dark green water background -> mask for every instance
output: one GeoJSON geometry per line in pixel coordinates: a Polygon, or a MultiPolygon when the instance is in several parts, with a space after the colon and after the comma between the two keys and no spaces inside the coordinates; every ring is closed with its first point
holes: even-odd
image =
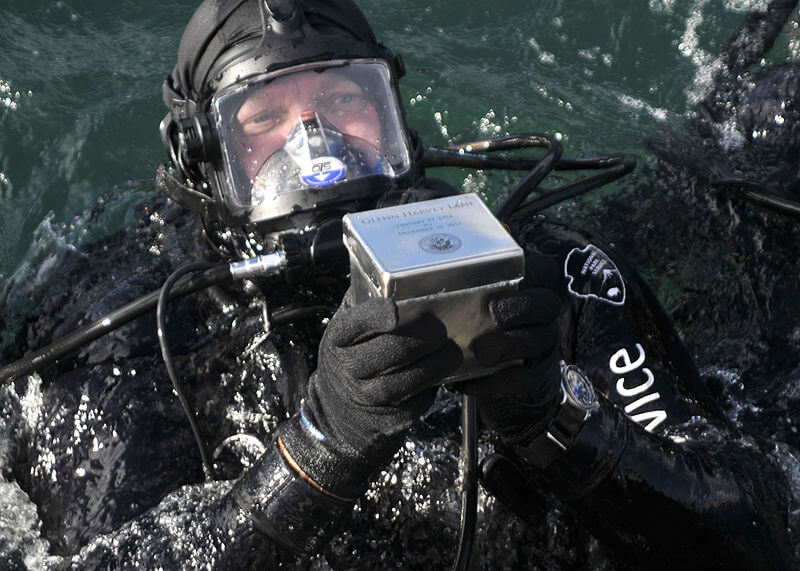
{"type": "MultiPolygon", "coordinates": [[[[749,8],[760,4],[751,0],[499,1],[364,0],[360,2],[380,39],[404,56],[409,72],[401,84],[409,121],[430,145],[520,131],[563,133],[567,155],[633,151],[646,161],[642,138],[684,118],[704,88],[712,57],[749,8]]],[[[152,177],[155,162],[165,157],[156,128],[165,111],[160,98],[162,80],[173,64],[181,31],[197,3],[193,1],[111,3],[88,0],[65,2],[2,0],[0,7],[0,286],[31,257],[32,249],[45,249],[56,234],[74,245],[124,225],[130,204],[151,190],[147,184],[122,192],[129,199],[115,201],[89,235],[73,217],[111,191],[152,177]]],[[[491,201],[506,192],[509,179],[453,171],[446,176],[469,190],[479,190],[491,201]]],[[[779,43],[776,58],[792,52],[794,44],[791,31],[779,43]]]]}

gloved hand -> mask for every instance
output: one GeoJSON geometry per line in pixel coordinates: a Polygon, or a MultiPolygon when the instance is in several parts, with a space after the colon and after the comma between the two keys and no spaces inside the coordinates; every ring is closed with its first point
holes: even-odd
{"type": "Polygon", "coordinates": [[[517,442],[543,430],[560,399],[560,357],[558,347],[558,327],[556,321],[561,308],[561,300],[557,292],[563,287],[556,264],[551,258],[537,252],[529,252],[526,257],[526,275],[518,291],[502,293],[489,301],[490,313],[499,330],[473,340],[472,348],[478,361],[485,366],[495,366],[508,361],[522,360],[522,364],[502,369],[489,376],[462,383],[459,388],[465,392],[476,395],[478,411],[485,424],[499,431],[508,441],[517,442]]]}
{"type": "Polygon", "coordinates": [[[393,300],[375,299],[351,307],[349,292],[326,328],[319,348],[318,367],[309,381],[308,394],[301,406],[301,412],[283,425],[280,437],[285,450],[303,473],[326,491],[345,498],[355,498],[363,492],[370,474],[393,456],[401,444],[408,429],[433,402],[439,382],[461,365],[462,354],[455,342],[447,338],[446,326],[429,314],[398,328],[397,308],[393,300]]]}

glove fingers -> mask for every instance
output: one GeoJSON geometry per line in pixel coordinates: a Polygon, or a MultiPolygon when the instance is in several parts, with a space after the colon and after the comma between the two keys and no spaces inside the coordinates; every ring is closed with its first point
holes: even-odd
{"type": "Polygon", "coordinates": [[[410,323],[400,326],[391,333],[387,333],[358,342],[350,346],[331,348],[339,366],[348,371],[352,377],[363,379],[377,376],[415,362],[424,356],[434,352],[444,345],[447,339],[447,330],[440,320],[431,315],[424,315],[410,323]]]}
{"type": "Polygon", "coordinates": [[[384,298],[375,298],[349,308],[346,302],[338,309],[325,329],[325,335],[332,346],[342,347],[352,345],[359,342],[393,330],[397,324],[397,309],[394,301],[384,298]]]}
{"type": "Polygon", "coordinates": [[[491,367],[509,361],[519,359],[538,360],[549,354],[556,347],[558,336],[558,328],[554,322],[539,326],[507,331],[501,331],[488,334],[473,341],[471,347],[477,359],[482,365],[491,367]]]}
{"type": "Polygon", "coordinates": [[[332,347],[332,355],[336,362],[336,366],[346,371],[349,376],[355,379],[365,379],[377,376],[410,364],[438,349],[444,343],[444,339],[428,340],[410,337],[403,337],[392,334],[385,334],[350,347],[332,347]]]}
{"type": "Polygon", "coordinates": [[[363,380],[359,393],[370,400],[362,404],[369,405],[381,403],[396,404],[402,403],[408,399],[429,388],[438,385],[444,377],[456,370],[462,364],[463,356],[461,350],[455,342],[448,339],[441,348],[401,368],[382,375],[363,380]]]}

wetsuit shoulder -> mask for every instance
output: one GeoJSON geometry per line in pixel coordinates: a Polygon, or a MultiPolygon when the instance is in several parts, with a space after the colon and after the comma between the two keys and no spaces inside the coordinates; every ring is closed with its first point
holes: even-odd
{"type": "Polygon", "coordinates": [[[727,426],[728,421],[708,392],[671,321],[646,283],[616,250],[614,246],[585,233],[540,217],[522,225],[517,232],[523,244],[553,258],[561,271],[563,310],[560,318],[562,354],[569,362],[579,363],[587,372],[598,390],[649,431],[658,431],[700,415],[727,426]]]}

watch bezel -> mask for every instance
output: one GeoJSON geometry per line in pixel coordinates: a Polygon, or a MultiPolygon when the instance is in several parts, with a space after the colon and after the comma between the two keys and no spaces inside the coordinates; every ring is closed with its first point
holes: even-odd
{"type": "Polygon", "coordinates": [[[584,424],[594,411],[600,408],[596,392],[593,385],[586,374],[580,367],[573,365],[568,365],[561,360],[561,375],[560,384],[562,392],[562,399],[555,414],[551,419],[546,429],[533,439],[528,445],[524,454],[533,466],[543,469],[548,467],[554,460],[562,455],[571,447],[584,424]],[[579,398],[578,394],[583,394],[583,398],[579,398]]]}
{"type": "Polygon", "coordinates": [[[568,365],[562,361],[561,368],[561,382],[563,394],[562,405],[568,401],[574,407],[584,411],[587,417],[591,411],[599,407],[595,390],[593,385],[584,371],[575,365],[568,365]],[[586,393],[584,397],[579,396],[581,392],[586,393]]]}

